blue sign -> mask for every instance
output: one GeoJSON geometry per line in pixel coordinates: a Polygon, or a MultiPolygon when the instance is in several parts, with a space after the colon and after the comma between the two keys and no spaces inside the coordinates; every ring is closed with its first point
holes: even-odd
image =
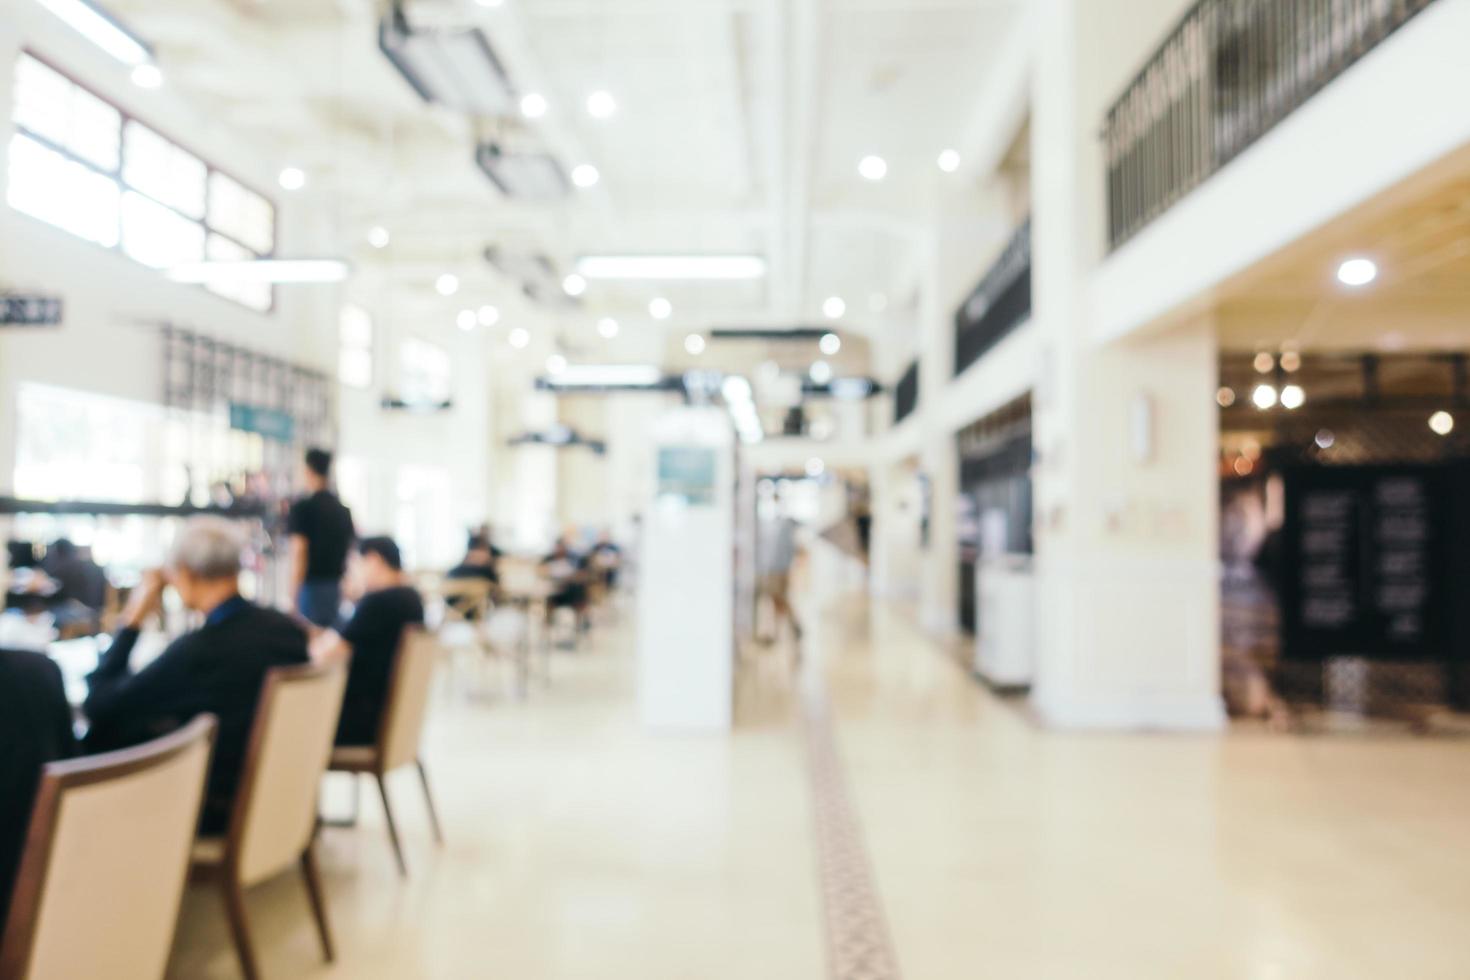
{"type": "Polygon", "coordinates": [[[229,407],[230,425],[233,429],[258,434],[265,438],[285,443],[293,443],[295,432],[295,418],[290,414],[280,410],[232,402],[229,407]]]}

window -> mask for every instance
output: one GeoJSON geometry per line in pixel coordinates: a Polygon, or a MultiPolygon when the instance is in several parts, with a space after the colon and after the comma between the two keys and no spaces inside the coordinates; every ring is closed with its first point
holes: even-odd
{"type": "Polygon", "coordinates": [[[448,355],[444,349],[418,339],[403,340],[400,349],[400,376],[402,401],[411,405],[439,405],[449,400],[450,378],[450,363],[448,355]]]}
{"type": "MultiPolygon", "coordinates": [[[[101,246],[119,249],[137,262],[158,269],[204,260],[245,261],[274,253],[275,215],[272,203],[224,174],[29,54],[22,53],[16,63],[13,118],[16,130],[9,143],[9,176],[5,198],[11,207],[101,246]]],[[[247,283],[209,286],[215,293],[263,313],[274,305],[271,285],[247,283]]]]}
{"type": "Polygon", "coordinates": [[[342,310],[339,321],[339,362],[338,377],[341,384],[359,389],[371,386],[373,369],[372,349],[373,341],[373,326],[371,318],[366,311],[356,305],[347,305],[342,310]]]}

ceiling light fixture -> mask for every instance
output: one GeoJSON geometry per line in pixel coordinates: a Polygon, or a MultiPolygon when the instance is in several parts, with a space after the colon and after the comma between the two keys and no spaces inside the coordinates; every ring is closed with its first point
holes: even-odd
{"type": "Polygon", "coordinates": [[[1318,448],[1323,450],[1330,449],[1335,443],[1335,435],[1331,430],[1323,428],[1317,432],[1314,441],[1318,448]]]}
{"type": "Polygon", "coordinates": [[[939,155],[937,159],[937,166],[945,173],[955,173],[959,168],[961,161],[960,155],[957,150],[951,149],[945,149],[939,155]]]}
{"type": "Polygon", "coordinates": [[[757,255],[692,255],[588,255],[577,260],[577,270],[589,279],[670,281],[681,280],[750,280],[764,278],[768,272],[765,258],[757,255]]]}
{"type": "Polygon", "coordinates": [[[520,327],[516,327],[509,332],[507,339],[510,346],[516,349],[524,349],[529,344],[530,336],[528,331],[524,328],[520,327]]]}
{"type": "Polygon", "coordinates": [[[1378,274],[1378,268],[1375,262],[1365,257],[1354,257],[1343,261],[1339,266],[1337,272],[1337,279],[1344,285],[1355,288],[1364,286],[1374,281],[1378,274]]]}
{"type": "Polygon", "coordinates": [[[587,280],[577,273],[571,273],[564,277],[562,284],[563,291],[570,297],[580,297],[586,292],[587,286],[587,280]]]}
{"type": "Polygon", "coordinates": [[[567,365],[555,373],[557,387],[647,387],[661,384],[664,379],[663,371],[658,366],[647,364],[614,364],[610,365],[567,365]]]}
{"type": "Polygon", "coordinates": [[[522,116],[529,119],[540,118],[545,115],[549,107],[546,98],[538,93],[531,92],[521,98],[519,105],[522,116]]]}
{"type": "Polygon", "coordinates": [[[586,189],[594,186],[600,181],[600,174],[597,168],[589,164],[581,164],[573,169],[571,176],[573,182],[578,188],[586,189]]]}
{"type": "Polygon", "coordinates": [[[692,355],[697,356],[703,353],[706,348],[706,342],[704,337],[699,334],[691,334],[686,337],[684,344],[686,352],[692,355]]]}
{"type": "Polygon", "coordinates": [[[840,318],[845,314],[846,308],[845,302],[841,297],[835,296],[831,296],[824,301],[822,307],[823,314],[829,319],[835,320],[840,318]]]}
{"type": "Polygon", "coordinates": [[[410,25],[400,5],[395,4],[379,26],[379,48],[426,103],[437,103],[472,115],[498,117],[510,116],[517,106],[509,78],[484,33],[478,29],[416,29],[410,25]]]}
{"type": "Polygon", "coordinates": [[[306,183],[306,174],[300,167],[289,166],[282,169],[278,176],[279,185],[285,190],[294,191],[302,189],[306,183]]]}
{"type": "Polygon", "coordinates": [[[125,65],[138,66],[152,61],[153,54],[149,46],[114,17],[90,0],[38,0],[39,4],[103,51],[125,65]]]}
{"type": "Polygon", "coordinates": [[[858,166],[859,175],[868,180],[875,182],[883,180],[888,173],[888,165],[882,157],[875,155],[868,155],[861,159],[858,166]]]}
{"type": "Polygon", "coordinates": [[[586,100],[586,107],[588,114],[597,119],[607,119],[617,112],[617,103],[613,96],[605,90],[596,90],[589,94],[586,100]]]}
{"type": "Polygon", "coordinates": [[[495,326],[500,321],[500,313],[497,307],[487,304],[479,307],[476,315],[478,324],[487,328],[495,326]]]}
{"type": "Polygon", "coordinates": [[[597,326],[598,331],[601,336],[606,339],[612,339],[618,336],[619,330],[619,325],[616,319],[609,317],[604,317],[599,320],[597,326]]]}
{"type": "Polygon", "coordinates": [[[456,324],[460,330],[467,332],[474,330],[478,322],[477,316],[475,311],[470,309],[463,309],[457,315],[456,320],[456,324]]]}
{"type": "Polygon", "coordinates": [[[649,312],[652,317],[657,320],[667,320],[672,314],[672,305],[669,300],[663,297],[655,297],[649,304],[649,312]]]}
{"type": "Polygon", "coordinates": [[[157,89],[163,84],[164,78],[162,71],[154,63],[144,63],[133,68],[130,76],[133,83],[140,88],[149,89],[157,89]]]}
{"type": "Polygon", "coordinates": [[[442,296],[448,297],[454,295],[458,291],[460,283],[458,277],[451,273],[443,273],[437,279],[435,285],[436,291],[442,296]]]}
{"type": "Polygon", "coordinates": [[[1236,393],[1231,387],[1222,387],[1217,390],[1216,400],[1218,405],[1223,408],[1228,408],[1234,405],[1236,401],[1236,393]]]}
{"type": "Polygon", "coordinates": [[[214,261],[185,264],[168,269],[167,277],[174,282],[197,284],[254,283],[289,284],[334,283],[344,281],[350,275],[350,268],[345,261],[334,259],[261,259],[246,261],[214,261]]]}
{"type": "Polygon", "coordinates": [[[840,352],[842,345],[841,338],[835,333],[825,333],[820,339],[818,344],[820,352],[828,356],[834,356],[840,352]]]}
{"type": "Polygon", "coordinates": [[[385,248],[390,244],[391,238],[389,231],[384,226],[378,225],[369,230],[367,240],[372,247],[379,249],[385,248]]]}
{"type": "Polygon", "coordinates": [[[1271,372],[1275,366],[1275,358],[1269,352],[1261,351],[1256,354],[1253,361],[1253,366],[1256,372],[1264,374],[1271,372]]]}
{"type": "Polygon", "coordinates": [[[1433,432],[1441,436],[1447,436],[1453,432],[1455,425],[1454,417],[1449,412],[1441,410],[1432,414],[1427,423],[1433,432]]]}
{"type": "Polygon", "coordinates": [[[1261,384],[1254,389],[1252,395],[1252,401],[1259,410],[1266,410],[1276,406],[1278,399],[1278,395],[1274,386],[1267,384],[1261,384]]]}
{"type": "Polygon", "coordinates": [[[552,156],[543,152],[507,153],[498,143],[488,142],[477,145],[475,153],[475,162],[505,196],[532,201],[554,201],[565,197],[570,189],[568,179],[559,162],[552,156]]]}
{"type": "Polygon", "coordinates": [[[1304,390],[1300,385],[1288,384],[1282,388],[1280,395],[1280,403],[1285,409],[1294,410],[1301,407],[1305,401],[1304,390]]]}
{"type": "Polygon", "coordinates": [[[1288,373],[1293,373],[1299,370],[1301,366],[1301,356],[1298,351],[1289,350],[1284,352],[1280,355],[1279,362],[1283,370],[1288,373]]]}
{"type": "Polygon", "coordinates": [[[833,372],[831,365],[827,361],[820,360],[813,363],[809,371],[809,376],[814,383],[820,385],[828,384],[832,380],[833,372]]]}

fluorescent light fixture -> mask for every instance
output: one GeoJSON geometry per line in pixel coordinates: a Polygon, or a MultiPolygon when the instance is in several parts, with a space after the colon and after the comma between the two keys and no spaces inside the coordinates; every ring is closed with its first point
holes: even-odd
{"type": "Polygon", "coordinates": [[[1288,384],[1282,388],[1280,395],[1280,402],[1283,407],[1289,410],[1294,410],[1301,407],[1305,401],[1304,389],[1300,385],[1288,384]]]}
{"type": "Polygon", "coordinates": [[[600,174],[596,167],[589,164],[581,164],[573,169],[571,176],[573,183],[579,188],[586,189],[594,186],[600,181],[600,174]]]}
{"type": "Polygon", "coordinates": [[[387,247],[391,240],[390,233],[386,227],[379,225],[369,230],[367,238],[370,245],[375,248],[380,249],[387,247]]]}
{"type": "Polygon", "coordinates": [[[590,255],[581,257],[577,263],[577,271],[589,279],[670,281],[683,280],[748,280],[764,278],[767,273],[766,259],[756,255],[590,255]]]}
{"type": "Polygon", "coordinates": [[[1441,410],[1432,414],[1427,423],[1433,432],[1441,436],[1447,436],[1454,430],[1455,424],[1454,418],[1449,412],[1441,410]]]}
{"type": "Polygon", "coordinates": [[[870,181],[881,181],[887,175],[888,165],[882,157],[875,155],[868,155],[861,159],[858,166],[859,174],[864,178],[870,181]]]}
{"type": "Polygon", "coordinates": [[[611,117],[617,110],[617,103],[613,96],[605,90],[598,90],[589,94],[586,101],[587,112],[594,118],[603,119],[611,117]]]}
{"type": "Polygon", "coordinates": [[[133,68],[130,76],[133,83],[140,88],[149,89],[156,89],[162,86],[164,79],[163,72],[153,63],[144,63],[133,68]]]}
{"type": "Polygon", "coordinates": [[[833,296],[826,299],[822,306],[823,315],[830,319],[839,319],[846,313],[846,306],[845,302],[841,297],[833,296]]]}
{"type": "Polygon", "coordinates": [[[380,23],[379,48],[426,103],[438,103],[471,115],[503,117],[514,113],[517,103],[509,79],[484,33],[478,29],[414,29],[400,8],[395,7],[380,23]]]}
{"type": "Polygon", "coordinates": [[[1375,280],[1378,274],[1377,264],[1370,259],[1362,257],[1356,257],[1345,260],[1341,263],[1337,271],[1337,278],[1343,284],[1350,287],[1360,287],[1368,284],[1375,280]]]}
{"type": "Polygon", "coordinates": [[[821,353],[827,356],[834,356],[840,352],[842,345],[841,338],[835,333],[828,333],[823,335],[819,341],[819,349],[821,353]]]}
{"type": "Polygon", "coordinates": [[[138,66],[152,61],[153,55],[150,47],[115,18],[90,0],[36,0],[39,4],[57,17],[78,33],[109,55],[125,65],[138,66]]]}
{"type": "Polygon", "coordinates": [[[657,320],[667,320],[672,314],[672,305],[669,300],[663,297],[655,297],[649,304],[649,312],[652,317],[657,320]]]}
{"type": "Polygon", "coordinates": [[[615,364],[611,365],[568,365],[556,373],[555,384],[560,387],[644,387],[656,385],[663,381],[663,373],[657,366],[645,364],[615,364]]]}
{"type": "Polygon", "coordinates": [[[813,363],[809,371],[809,376],[814,383],[820,385],[824,385],[831,381],[833,375],[833,371],[830,364],[825,361],[820,360],[813,363]]]}
{"type": "Polygon", "coordinates": [[[487,328],[495,326],[500,321],[500,313],[497,307],[488,304],[480,306],[476,314],[479,325],[487,328]]]}
{"type": "Polygon", "coordinates": [[[523,349],[528,346],[530,338],[529,331],[522,327],[518,327],[511,330],[507,338],[510,346],[516,349],[523,349]]]}
{"type": "Polygon", "coordinates": [[[335,283],[347,280],[350,270],[346,262],[335,259],[260,259],[248,261],[216,261],[185,264],[168,269],[167,278],[176,282],[195,284],[255,283],[285,284],[310,283],[335,283]]]}
{"type": "Polygon", "coordinates": [[[957,171],[961,161],[960,154],[955,149],[946,149],[939,154],[937,161],[937,165],[944,173],[953,173],[957,171]]]}
{"type": "Polygon", "coordinates": [[[538,93],[533,92],[524,95],[520,101],[520,111],[525,118],[532,119],[539,118],[545,115],[549,107],[546,98],[538,93]]]}
{"type": "Polygon", "coordinates": [[[457,315],[456,320],[456,324],[459,329],[466,332],[473,331],[477,325],[478,321],[475,311],[468,309],[463,309],[457,315]]]}
{"type": "Polygon", "coordinates": [[[693,356],[697,356],[703,353],[706,348],[706,342],[704,337],[699,334],[691,334],[686,337],[684,344],[686,352],[693,356]]]}
{"type": "Polygon", "coordinates": [[[552,375],[560,375],[566,370],[568,366],[566,358],[562,355],[558,354],[552,354],[547,358],[545,366],[548,373],[552,375]]]}
{"type": "Polygon", "coordinates": [[[1274,386],[1267,384],[1261,384],[1254,389],[1252,395],[1252,401],[1258,409],[1266,410],[1276,406],[1278,399],[1278,395],[1274,386]]]}
{"type": "Polygon", "coordinates": [[[612,339],[618,336],[619,330],[619,325],[616,319],[609,317],[604,317],[599,320],[597,326],[598,331],[601,336],[606,339],[612,339]]]}
{"type": "Polygon", "coordinates": [[[475,157],[477,165],[506,196],[531,201],[554,201],[564,197],[571,191],[567,176],[555,158],[545,153],[507,153],[499,144],[486,142],[477,145],[475,157]]]}
{"type": "Polygon", "coordinates": [[[306,185],[306,174],[300,167],[289,166],[282,169],[279,174],[278,181],[282,188],[290,191],[301,190],[306,185]]]}
{"type": "Polygon", "coordinates": [[[587,286],[587,280],[578,274],[572,273],[563,278],[562,285],[563,290],[568,296],[575,297],[580,297],[586,292],[587,286]]]}
{"type": "Polygon", "coordinates": [[[437,278],[435,286],[437,292],[442,296],[448,297],[457,293],[460,284],[457,276],[451,273],[444,273],[437,278]]]}

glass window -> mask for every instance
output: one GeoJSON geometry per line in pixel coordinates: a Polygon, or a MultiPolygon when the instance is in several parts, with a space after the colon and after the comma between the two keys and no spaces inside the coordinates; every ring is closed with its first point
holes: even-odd
{"type": "Polygon", "coordinates": [[[121,115],[118,110],[33,57],[24,54],[17,60],[14,121],[16,125],[106,171],[115,172],[118,166],[121,129],[121,115]]]}
{"type": "Polygon", "coordinates": [[[17,133],[10,140],[7,201],[11,207],[85,239],[107,247],[117,246],[120,188],[113,179],[46,147],[28,136],[17,133]]]}
{"type": "Polygon", "coordinates": [[[139,123],[131,121],[125,126],[123,180],[126,185],[197,220],[205,217],[206,165],[196,157],[139,123]]]}
{"type": "Polygon", "coordinates": [[[205,233],[202,226],[141,194],[131,190],[124,193],[122,203],[122,241],[124,252],[140,263],[157,268],[168,268],[182,264],[199,262],[203,258],[205,233]]]}
{"type": "Polygon", "coordinates": [[[400,346],[400,357],[401,399],[410,404],[439,404],[449,400],[450,378],[450,364],[448,354],[441,348],[418,339],[407,339],[400,346]]]}
{"type": "Polygon", "coordinates": [[[268,201],[222,173],[212,172],[209,178],[209,191],[208,222],[212,229],[237,241],[261,255],[271,254],[274,244],[274,209],[268,201]]]}
{"type": "MultiPolygon", "coordinates": [[[[273,307],[273,287],[268,283],[240,282],[218,282],[207,285],[210,291],[260,312],[267,312],[273,307]]],[[[255,258],[254,254],[244,247],[220,235],[210,234],[207,243],[207,259],[211,261],[248,261],[255,258]]]]}
{"type": "Polygon", "coordinates": [[[373,325],[370,315],[359,306],[348,305],[343,308],[339,321],[339,381],[346,386],[365,388],[371,386],[373,363],[372,353],[373,335],[373,325]]]}
{"type": "Polygon", "coordinates": [[[17,497],[49,501],[85,498],[138,504],[149,497],[147,450],[150,430],[157,424],[159,413],[154,406],[88,393],[33,384],[21,384],[16,396],[16,460],[13,478],[17,497]]]}

